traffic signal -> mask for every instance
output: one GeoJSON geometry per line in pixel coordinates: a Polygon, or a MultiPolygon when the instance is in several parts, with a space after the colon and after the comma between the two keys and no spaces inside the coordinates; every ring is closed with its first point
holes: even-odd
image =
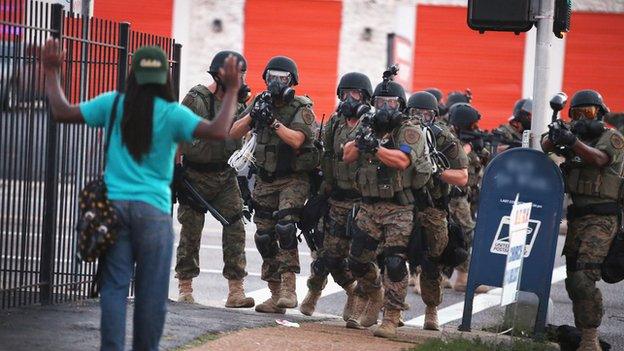
{"type": "Polygon", "coordinates": [[[572,0],[555,0],[555,8],[553,28],[553,32],[556,37],[562,39],[564,32],[569,32],[570,29],[571,15],[572,10],[571,5],[572,0]]]}
{"type": "Polygon", "coordinates": [[[508,31],[517,33],[529,31],[534,23],[531,17],[531,0],[468,0],[468,25],[471,29],[476,30],[482,33],[486,31],[508,31]]]}

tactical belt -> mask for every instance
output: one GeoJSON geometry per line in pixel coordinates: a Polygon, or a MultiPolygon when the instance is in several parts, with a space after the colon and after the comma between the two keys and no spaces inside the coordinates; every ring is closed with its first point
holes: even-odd
{"type": "Polygon", "coordinates": [[[211,172],[221,172],[226,170],[231,167],[226,163],[203,163],[195,162],[184,160],[184,165],[189,168],[195,171],[204,173],[211,172]]]}
{"type": "Polygon", "coordinates": [[[381,202],[388,202],[403,206],[409,205],[413,203],[414,202],[408,203],[404,203],[400,200],[398,195],[396,193],[395,196],[392,198],[370,197],[362,197],[362,203],[369,204],[375,204],[381,202]]]}
{"type": "Polygon", "coordinates": [[[252,205],[254,212],[254,216],[263,219],[273,219],[274,217],[274,212],[271,208],[263,206],[257,203],[256,201],[252,200],[252,205]]]}
{"type": "Polygon", "coordinates": [[[362,197],[360,193],[358,191],[354,190],[341,189],[336,187],[334,187],[331,192],[330,197],[335,200],[340,201],[356,200],[361,198],[362,197]]]}
{"type": "Polygon", "coordinates": [[[567,213],[567,219],[570,220],[576,219],[590,214],[597,215],[620,215],[621,207],[616,203],[599,203],[601,204],[596,204],[580,207],[572,205],[568,206],[567,213]]]}

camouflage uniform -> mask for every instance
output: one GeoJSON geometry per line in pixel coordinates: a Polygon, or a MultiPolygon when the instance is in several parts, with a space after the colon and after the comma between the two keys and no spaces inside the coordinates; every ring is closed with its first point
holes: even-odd
{"type": "Polygon", "coordinates": [[[394,130],[386,147],[397,149],[409,149],[410,166],[404,171],[390,168],[381,163],[377,157],[367,153],[360,153],[356,184],[363,197],[361,206],[356,217],[349,259],[349,263],[352,273],[358,282],[358,290],[363,294],[371,296],[381,289],[382,283],[384,288],[384,304],[385,312],[406,309],[405,299],[407,290],[408,276],[405,261],[407,257],[407,247],[413,228],[414,210],[412,188],[418,189],[425,185],[431,172],[431,166],[425,155],[425,140],[419,127],[405,121],[401,126],[394,130]],[[376,261],[378,250],[383,251],[385,262],[383,281],[376,261]]]}
{"type": "MultiPolygon", "coordinates": [[[[240,280],[246,276],[245,239],[244,225],[241,219],[243,205],[235,171],[227,165],[227,161],[232,152],[240,147],[240,143],[234,140],[220,141],[211,141],[198,139],[190,143],[181,144],[180,150],[184,157],[187,177],[210,204],[214,206],[231,224],[222,230],[222,240],[224,267],[223,276],[229,280],[240,280]]],[[[201,237],[206,214],[196,211],[187,205],[180,204],[178,211],[178,219],[182,226],[179,245],[177,249],[176,277],[181,280],[193,279],[199,275],[199,253],[201,237]]],[[[221,103],[204,85],[197,85],[187,94],[182,103],[204,119],[212,120],[215,116],[215,111],[219,111],[221,103]]],[[[239,103],[239,111],[244,107],[239,103]]]]}
{"type": "MultiPolygon", "coordinates": [[[[294,150],[280,139],[269,126],[256,126],[257,143],[254,155],[258,171],[252,195],[255,214],[253,219],[257,228],[256,245],[263,258],[261,278],[268,282],[280,282],[282,274],[286,272],[300,273],[295,224],[300,218],[300,212],[308,196],[309,190],[309,178],[308,173],[318,165],[319,154],[313,144],[315,133],[318,128],[312,108],[312,102],[308,97],[296,96],[291,103],[274,109],[274,115],[277,120],[290,129],[304,133],[306,138],[305,142],[298,150],[294,150]],[[279,225],[289,233],[280,236],[277,230],[279,225]]],[[[247,115],[255,104],[254,100],[241,116],[247,115]]]]}
{"type": "Polygon", "coordinates": [[[503,136],[505,140],[513,141],[516,142],[521,143],[522,141],[522,133],[518,132],[511,124],[507,123],[502,125],[495,129],[495,131],[503,136]]]}
{"type": "Polygon", "coordinates": [[[606,256],[619,227],[618,216],[620,198],[618,190],[620,188],[624,154],[624,139],[620,133],[612,129],[607,129],[600,137],[585,143],[606,153],[611,160],[607,166],[600,168],[585,163],[576,155],[567,155],[566,160],[561,166],[565,176],[566,190],[571,196],[573,205],[568,208],[568,231],[563,253],[566,257],[567,277],[565,282],[569,297],[572,301],[576,327],[583,329],[597,328],[601,323],[603,312],[602,294],[595,284],[601,279],[600,267],[606,256]]]}
{"type": "Polygon", "coordinates": [[[345,289],[355,281],[346,265],[351,240],[350,235],[346,232],[347,218],[355,205],[359,203],[361,195],[355,188],[355,176],[357,164],[346,164],[342,161],[343,145],[354,139],[357,126],[351,127],[347,124],[346,118],[340,115],[335,115],[327,124],[323,138],[323,142],[326,150],[322,159],[322,168],[325,179],[322,188],[331,189],[329,201],[330,209],[323,223],[324,235],[322,247],[320,247],[312,264],[311,274],[307,283],[309,289],[315,291],[321,291],[325,285],[330,272],[335,282],[345,289]]]}
{"type": "MultiPolygon", "coordinates": [[[[459,224],[466,234],[471,246],[472,244],[473,234],[476,224],[474,218],[474,214],[476,213],[477,201],[472,199],[478,199],[479,186],[483,173],[481,158],[473,149],[468,155],[468,183],[463,189],[466,194],[464,194],[450,198],[449,209],[452,219],[459,224]]],[[[470,260],[468,259],[461,265],[456,267],[459,272],[468,272],[469,264],[470,260]]]]}
{"type": "MultiPolygon", "coordinates": [[[[442,267],[435,263],[446,247],[449,239],[448,234],[447,209],[450,186],[438,179],[432,178],[429,182],[427,188],[435,206],[427,206],[417,216],[422,227],[428,252],[427,257],[432,264],[421,272],[420,279],[421,295],[424,303],[428,306],[439,306],[442,301],[442,291],[441,287],[442,277],[442,267]]],[[[449,169],[466,169],[468,165],[468,158],[459,140],[445,127],[435,124],[432,128],[436,141],[437,149],[442,150],[450,165],[449,169]]]]}

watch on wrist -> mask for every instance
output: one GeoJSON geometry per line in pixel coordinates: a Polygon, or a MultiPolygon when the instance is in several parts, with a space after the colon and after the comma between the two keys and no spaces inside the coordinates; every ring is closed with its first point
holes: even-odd
{"type": "Polygon", "coordinates": [[[277,121],[275,121],[271,124],[271,128],[274,130],[277,130],[281,125],[281,123],[280,122],[276,120],[277,121]]]}

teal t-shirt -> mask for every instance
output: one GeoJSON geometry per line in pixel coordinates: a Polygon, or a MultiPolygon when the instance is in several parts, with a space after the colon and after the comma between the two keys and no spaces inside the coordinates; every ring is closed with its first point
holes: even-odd
{"type": "MultiPolygon", "coordinates": [[[[116,200],[142,201],[154,206],[166,213],[171,213],[171,194],[170,185],[172,181],[175,154],[178,143],[183,141],[192,142],[194,132],[201,119],[188,108],[176,102],[169,102],[157,97],[154,102],[152,145],[148,154],[144,155],[139,164],[133,159],[126,146],[122,144],[121,133],[121,122],[123,118],[123,108],[124,96],[122,95],[118,102],[116,119],[112,131],[104,175],[104,180],[107,186],[109,199],[116,200]]],[[[114,101],[117,92],[108,92],[80,104],[80,111],[87,125],[94,127],[104,127],[109,128],[109,122],[114,101]]]]}

